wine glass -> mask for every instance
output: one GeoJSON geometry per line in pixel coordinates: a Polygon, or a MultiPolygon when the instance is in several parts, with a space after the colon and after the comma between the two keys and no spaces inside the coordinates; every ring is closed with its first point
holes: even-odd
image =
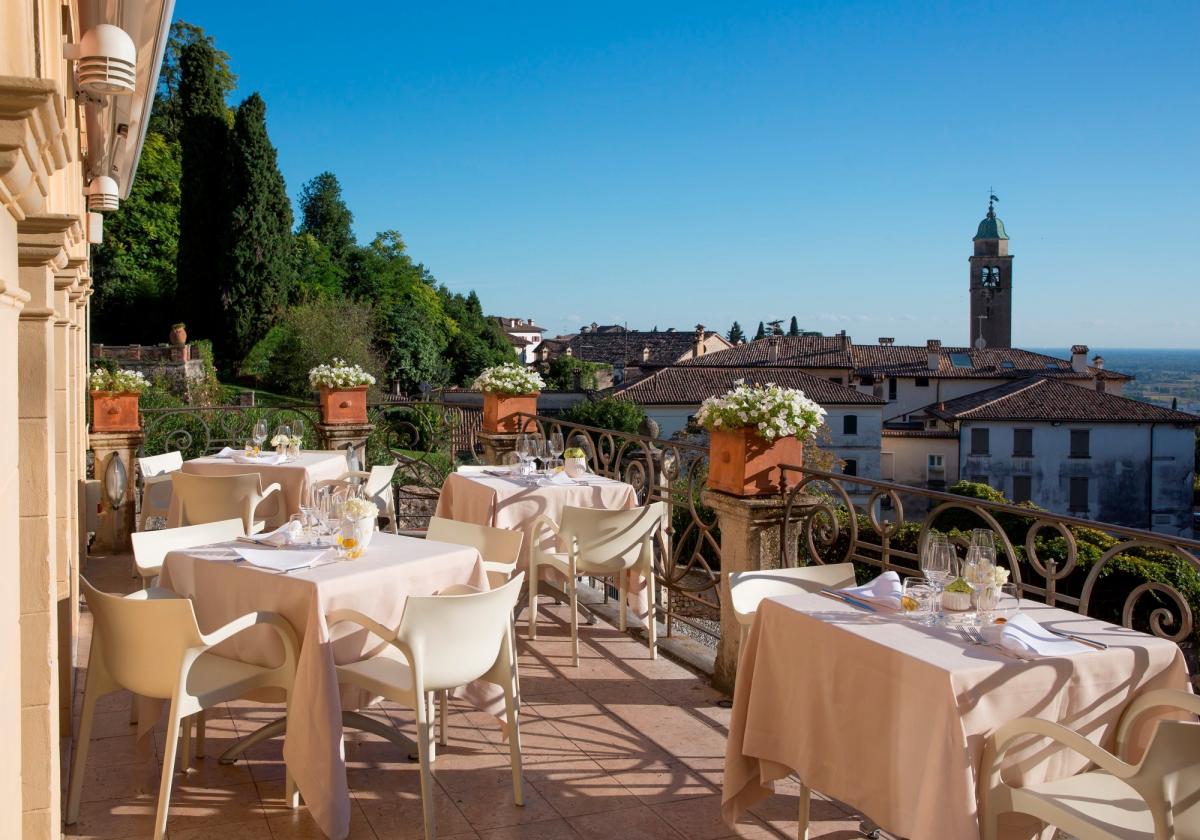
{"type": "MultiPolygon", "coordinates": [[[[548,457],[547,441],[543,437],[537,436],[533,436],[531,440],[532,447],[531,452],[533,458],[535,462],[541,462],[544,466],[548,457]]],[[[537,470],[538,473],[543,470],[537,470]]]]}
{"type": "Polygon", "coordinates": [[[983,528],[977,528],[972,530],[970,544],[972,546],[978,546],[995,551],[995,535],[991,529],[983,528]]]}
{"type": "Polygon", "coordinates": [[[953,579],[957,571],[957,557],[953,546],[943,534],[932,534],[920,559],[920,567],[924,576],[932,585],[936,596],[935,605],[935,618],[943,617],[940,608],[941,593],[948,582],[953,579]]]}
{"type": "Polygon", "coordinates": [[[564,439],[561,430],[555,430],[550,435],[547,442],[548,450],[555,462],[562,456],[565,449],[564,439]]]}
{"type": "Polygon", "coordinates": [[[257,449],[261,449],[262,445],[266,440],[268,433],[268,428],[266,420],[260,417],[254,425],[252,433],[252,440],[257,449]]]}
{"type": "Polygon", "coordinates": [[[978,619],[982,624],[987,617],[988,612],[986,605],[981,607],[981,599],[988,588],[994,588],[995,582],[995,549],[982,545],[973,544],[968,549],[967,555],[962,565],[962,576],[975,595],[976,604],[978,608],[978,619]]]}
{"type": "Polygon", "coordinates": [[[516,452],[522,463],[522,476],[528,473],[528,464],[533,455],[533,448],[532,437],[527,433],[522,433],[518,438],[516,445],[516,452]]]}

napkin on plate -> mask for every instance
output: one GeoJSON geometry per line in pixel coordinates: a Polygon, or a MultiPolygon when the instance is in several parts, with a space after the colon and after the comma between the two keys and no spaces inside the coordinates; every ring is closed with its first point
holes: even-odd
{"type": "Polygon", "coordinates": [[[230,458],[234,455],[235,451],[232,447],[227,446],[222,448],[219,452],[215,453],[212,457],[217,458],[226,459],[230,458]]]}
{"type": "Polygon", "coordinates": [[[328,549],[314,550],[286,550],[247,548],[237,547],[232,550],[249,564],[256,567],[274,570],[280,572],[286,572],[311,566],[316,559],[327,553],[328,549]]]}
{"type": "Polygon", "coordinates": [[[1000,633],[1000,645],[1024,658],[1034,658],[1052,656],[1068,656],[1095,650],[1084,644],[1060,637],[1046,630],[1027,614],[1018,612],[1009,617],[1000,633]]]}
{"type": "Polygon", "coordinates": [[[293,520],[268,533],[241,536],[237,538],[238,541],[280,547],[299,541],[304,533],[300,522],[293,520]]]}
{"type": "Polygon", "coordinates": [[[837,590],[865,601],[876,603],[896,609],[900,609],[901,603],[902,585],[898,574],[894,571],[887,571],[864,585],[837,590]]]}
{"type": "Polygon", "coordinates": [[[231,457],[234,462],[239,464],[258,465],[278,465],[284,463],[286,457],[277,453],[264,454],[257,457],[253,456],[246,456],[244,453],[234,452],[231,457]]]}

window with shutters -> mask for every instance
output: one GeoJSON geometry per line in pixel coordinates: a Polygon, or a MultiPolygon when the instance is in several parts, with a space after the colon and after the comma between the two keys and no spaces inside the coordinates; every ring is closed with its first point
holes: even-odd
{"type": "Polygon", "coordinates": [[[1070,458],[1090,458],[1090,430],[1086,429],[1070,429],[1070,458]]]}
{"type": "Polygon", "coordinates": [[[857,461],[854,459],[845,459],[842,471],[844,475],[855,476],[858,474],[857,469],[857,461]]]}
{"type": "Polygon", "coordinates": [[[888,379],[888,401],[894,401],[897,399],[897,379],[893,377],[888,379]]]}
{"type": "Polygon", "coordinates": [[[1016,475],[1012,477],[1013,486],[1011,499],[1015,503],[1028,502],[1032,500],[1032,480],[1031,476],[1016,475]]]}
{"type": "Polygon", "coordinates": [[[971,431],[971,455],[990,455],[990,430],[986,428],[973,428],[971,431]]]}
{"type": "Polygon", "coordinates": [[[1087,477],[1071,477],[1069,484],[1069,512],[1076,514],[1088,514],[1089,481],[1087,477]]]}
{"type": "Polygon", "coordinates": [[[843,434],[848,435],[856,435],[858,432],[858,419],[856,415],[845,415],[843,418],[843,434]]]}
{"type": "Polygon", "coordinates": [[[1033,429],[1026,429],[1018,428],[1014,430],[1013,457],[1032,457],[1033,453],[1033,429]]]}

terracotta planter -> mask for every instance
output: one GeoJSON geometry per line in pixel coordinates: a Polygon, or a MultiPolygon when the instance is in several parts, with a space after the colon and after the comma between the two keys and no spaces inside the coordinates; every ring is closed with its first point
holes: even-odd
{"type": "Polygon", "coordinates": [[[92,391],[93,413],[91,430],[96,432],[139,431],[139,394],[135,392],[120,392],[92,391]]]}
{"type": "Polygon", "coordinates": [[[532,415],[536,413],[538,394],[518,395],[510,395],[488,392],[484,392],[483,427],[484,431],[495,433],[517,433],[522,431],[520,419],[516,415],[523,413],[532,415]]]}
{"type": "Polygon", "coordinates": [[[320,388],[320,404],[323,423],[333,425],[367,424],[367,385],[354,388],[344,389],[332,389],[324,387],[320,388]]]}
{"type": "Polygon", "coordinates": [[[169,338],[169,345],[176,347],[181,347],[187,344],[187,335],[186,328],[183,325],[172,327],[169,338]]]}
{"type": "Polygon", "coordinates": [[[768,441],[749,429],[740,429],[735,431],[715,430],[710,433],[710,457],[708,479],[709,488],[744,497],[770,495],[780,492],[781,473],[781,464],[802,465],[803,449],[802,441],[793,436],[768,441]]]}

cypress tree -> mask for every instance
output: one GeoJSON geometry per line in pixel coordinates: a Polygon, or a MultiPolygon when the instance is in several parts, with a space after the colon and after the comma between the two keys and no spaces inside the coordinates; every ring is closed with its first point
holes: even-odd
{"type": "Polygon", "coordinates": [[[766,337],[766,331],[764,323],[760,320],[757,331],[755,335],[755,340],[759,340],[766,337]]]}
{"type": "Polygon", "coordinates": [[[735,319],[727,335],[727,338],[730,344],[736,345],[744,340],[744,333],[739,323],[735,319]]]}
{"type": "Polygon", "coordinates": [[[260,95],[254,93],[241,103],[237,111],[232,136],[230,160],[230,191],[233,201],[230,213],[228,272],[221,296],[225,311],[222,350],[227,359],[241,359],[278,319],[286,303],[294,279],[291,255],[293,218],[284,180],[278,168],[276,151],[268,137],[265,119],[266,106],[260,95]]]}
{"type": "Polygon", "coordinates": [[[343,269],[348,268],[350,255],[356,244],[352,229],[352,214],[342,197],[341,186],[336,176],[331,172],[326,171],[314,177],[303,186],[300,201],[301,219],[300,232],[310,234],[319,242],[327,248],[334,262],[343,269]]]}
{"type": "Polygon", "coordinates": [[[218,289],[222,284],[227,240],[228,212],[227,168],[229,139],[228,111],[223,100],[223,90],[218,72],[218,58],[212,45],[202,39],[188,44],[181,50],[179,94],[180,181],[179,234],[176,277],[176,310],[185,316],[194,338],[213,338],[223,317],[218,289]]]}
{"type": "Polygon", "coordinates": [[[797,337],[801,335],[796,316],[794,314],[791,318],[790,324],[787,335],[791,337],[797,337]]]}

